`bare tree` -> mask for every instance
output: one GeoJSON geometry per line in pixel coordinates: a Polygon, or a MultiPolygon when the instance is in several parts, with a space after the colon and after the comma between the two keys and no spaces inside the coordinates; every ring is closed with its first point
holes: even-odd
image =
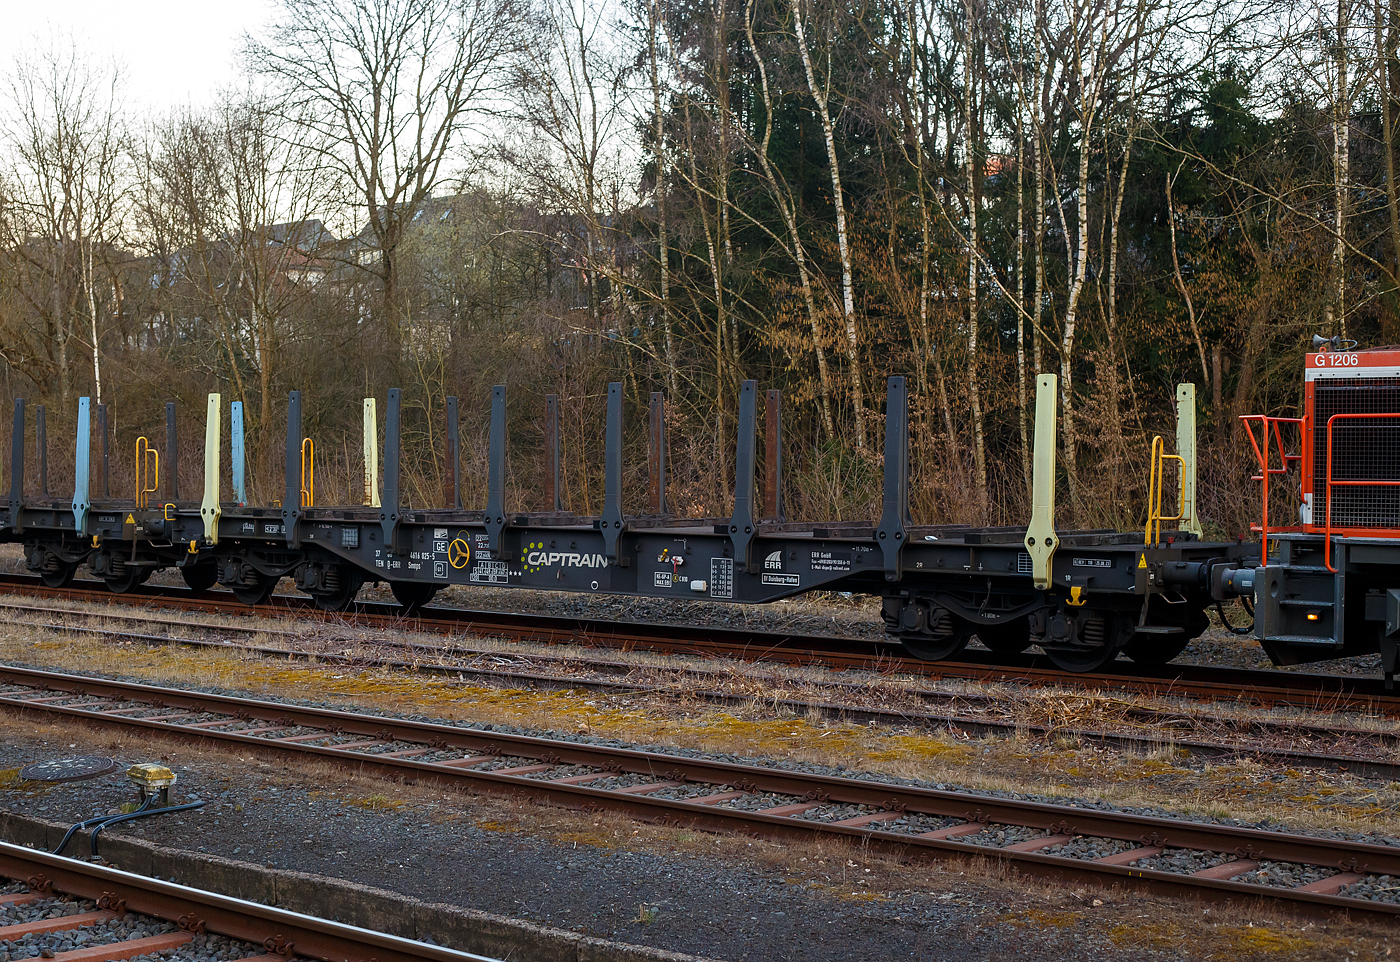
{"type": "Polygon", "coordinates": [[[74,341],[85,341],[91,355],[93,390],[100,403],[102,397],[100,316],[120,298],[111,258],[121,230],[126,186],[127,139],[121,124],[120,73],[114,66],[99,67],[83,57],[71,39],[17,62],[9,84],[15,109],[10,128],[15,163],[10,176],[20,235],[4,246],[9,256],[21,260],[26,272],[42,280],[27,290],[36,314],[52,327],[46,342],[52,351],[51,372],[65,407],[72,393],[71,355],[74,341]]]}
{"type": "Polygon", "coordinates": [[[660,303],[668,387],[672,398],[678,397],[677,368],[670,295],[670,253],[667,212],[667,193],[668,171],[665,114],[663,110],[663,80],[660,49],[664,12],[662,0],[644,0],[647,49],[646,61],[651,98],[651,130],[655,183],[653,198],[657,225],[659,278],[657,296],[660,303]]]}
{"type": "Polygon", "coordinates": [[[145,152],[147,173],[140,205],[144,223],[179,247],[180,256],[171,259],[172,280],[189,300],[188,313],[204,319],[221,345],[234,396],[245,403],[257,445],[273,435],[274,375],[280,364],[281,345],[324,269],[326,231],[309,214],[325,201],[317,192],[312,155],[293,141],[278,136],[280,123],[271,105],[259,99],[228,95],[207,114],[181,113],[159,126],[145,152]],[[250,370],[255,384],[246,384],[245,370],[250,370]]]}
{"type": "MultiPolygon", "coordinates": [[[[850,244],[845,211],[845,202],[828,93],[830,79],[830,62],[827,78],[819,78],[816,73],[806,34],[801,0],[790,0],[796,41],[804,68],[809,93],[817,105],[817,113],[821,122],[831,178],[836,221],[837,244],[842,268],[842,293],[843,315],[851,383],[851,390],[857,449],[866,448],[864,416],[864,392],[859,360],[859,347],[854,300],[854,287],[850,244]]],[[[829,59],[834,54],[834,45],[829,43],[824,46],[829,59]]]]}
{"type": "Polygon", "coordinates": [[[770,87],[767,68],[755,38],[753,0],[748,1],[745,16],[745,31],[750,53],[759,76],[764,124],[761,138],[749,147],[759,164],[764,180],[782,220],[786,232],[783,239],[773,235],[775,241],[793,261],[798,273],[799,284],[808,318],[818,371],[818,392],[822,424],[828,438],[834,437],[835,429],[832,411],[830,374],[819,326],[820,320],[808,258],[800,232],[797,217],[798,204],[791,188],[770,163],[769,153],[773,132],[774,98],[770,87]]]}
{"type": "Polygon", "coordinates": [[[328,170],[337,175],[366,213],[368,223],[359,265],[373,274],[381,285],[383,322],[390,364],[401,369],[407,313],[400,286],[398,248],[408,224],[446,172],[444,168],[473,119],[488,111],[509,82],[508,61],[529,44],[531,19],[523,0],[279,0],[281,15],[266,42],[248,38],[245,55],[251,68],[275,84],[287,119],[297,126],[302,143],[318,151],[328,170]]]}

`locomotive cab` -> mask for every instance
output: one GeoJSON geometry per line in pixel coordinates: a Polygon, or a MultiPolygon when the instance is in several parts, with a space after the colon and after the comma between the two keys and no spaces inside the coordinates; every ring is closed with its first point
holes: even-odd
{"type": "Polygon", "coordinates": [[[1303,417],[1243,416],[1257,460],[1262,490],[1260,521],[1252,527],[1260,536],[1259,563],[1251,586],[1255,608],[1255,635],[1276,665],[1291,665],[1380,652],[1387,686],[1392,685],[1400,636],[1400,346],[1363,350],[1345,349],[1342,340],[1315,337],[1315,352],[1305,356],[1303,417]]]}

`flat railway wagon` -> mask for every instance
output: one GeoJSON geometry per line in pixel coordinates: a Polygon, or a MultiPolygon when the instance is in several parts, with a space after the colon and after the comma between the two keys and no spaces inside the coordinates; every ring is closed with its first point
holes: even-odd
{"type": "MultiPolygon", "coordinates": [[[[546,399],[543,510],[519,510],[504,501],[507,448],[505,388],[493,389],[485,510],[464,510],[459,483],[456,399],[447,399],[447,507],[406,507],[400,494],[400,392],[388,391],[381,487],[376,399],[365,399],[365,503],[319,506],[314,497],[314,443],[302,434],[300,393],[289,396],[284,497],[272,505],[251,505],[246,495],[241,405],[231,405],[231,478],[221,478],[222,401],[209,395],[202,500],[180,499],[177,487],[174,405],[168,404],[164,476],[159,451],[144,438],[137,440],[135,489],[130,497],[109,497],[107,412],[98,406],[98,477],[94,479],[90,401],[79,400],[74,496],[65,501],[25,493],[26,412],[23,399],[15,402],[8,503],[0,504],[0,540],[22,544],[27,566],[54,588],[69,583],[84,564],[114,592],[130,592],[161,568],[178,568],[192,590],[222,584],[248,605],[263,603],[284,576],[326,610],[344,610],[366,582],[386,582],[405,609],[422,607],[447,585],[474,585],[758,604],[823,589],[881,596],[884,627],[914,656],[934,660],[955,657],[974,635],[997,653],[1017,653],[1037,644],[1060,669],[1098,671],[1124,652],[1137,663],[1166,663],[1208,627],[1207,608],[1238,596],[1255,606],[1255,634],[1276,663],[1297,663],[1381,651],[1387,683],[1394,676],[1399,618],[1400,551],[1400,351],[1344,351],[1319,339],[1320,352],[1308,355],[1304,418],[1244,417],[1259,462],[1264,506],[1258,541],[1204,542],[1195,509],[1194,386],[1178,386],[1177,455],[1154,439],[1147,527],[1143,533],[1055,528],[1056,377],[1037,378],[1032,516],[1025,527],[915,526],[909,512],[908,406],[905,379],[888,379],[881,515],[877,522],[791,523],[783,513],[780,397],[766,392],[762,493],[758,489],[758,389],[750,380],[740,389],[733,512],[728,518],[680,518],[667,511],[662,397],[651,395],[648,514],[627,516],[623,511],[622,384],[607,389],[604,511],[597,517],[570,514],[559,501],[558,404],[546,399]],[[1299,467],[1300,524],[1282,528],[1269,521],[1269,490],[1299,467]],[[1168,460],[1180,466],[1174,515],[1161,507],[1168,460]],[[1285,453],[1290,430],[1302,451],[1285,453]]],[[[40,475],[48,475],[41,439],[40,475]]]]}

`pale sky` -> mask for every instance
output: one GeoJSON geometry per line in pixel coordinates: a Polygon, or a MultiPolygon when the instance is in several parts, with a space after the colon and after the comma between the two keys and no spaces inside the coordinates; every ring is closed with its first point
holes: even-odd
{"type": "Polygon", "coordinates": [[[5,5],[5,27],[0,32],[0,73],[8,73],[16,56],[37,43],[43,49],[53,37],[72,36],[78,50],[91,55],[96,63],[114,60],[126,71],[125,99],[130,115],[162,114],[181,105],[205,106],[217,90],[239,81],[235,61],[244,32],[256,32],[270,20],[274,9],[271,0],[226,0],[218,3],[165,0],[13,0],[5,5]]]}

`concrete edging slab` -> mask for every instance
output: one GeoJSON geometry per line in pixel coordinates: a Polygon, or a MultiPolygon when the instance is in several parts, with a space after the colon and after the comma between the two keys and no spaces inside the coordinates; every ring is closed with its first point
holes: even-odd
{"type": "MultiPolygon", "coordinates": [[[[430,940],[435,944],[515,962],[716,962],[708,959],[660,949],[615,942],[467,908],[421,901],[398,893],[319,875],[272,868],[103,834],[100,846],[103,859],[123,870],[415,940],[430,940]]],[[[13,843],[50,851],[62,838],[69,825],[0,811],[0,838],[13,843]]],[[[70,843],[70,850],[81,852],[89,848],[88,833],[80,832],[70,843]]]]}

